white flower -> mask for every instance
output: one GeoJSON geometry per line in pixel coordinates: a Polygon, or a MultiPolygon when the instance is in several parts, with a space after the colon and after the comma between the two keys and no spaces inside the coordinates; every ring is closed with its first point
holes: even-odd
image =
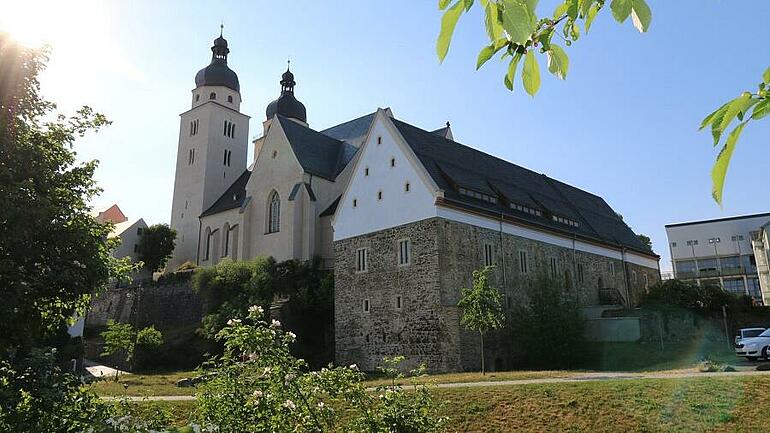
{"type": "Polygon", "coordinates": [[[296,378],[296,375],[291,373],[285,376],[285,384],[287,384],[287,385],[296,378]]]}
{"type": "Polygon", "coordinates": [[[290,331],[286,334],[291,338],[289,339],[295,340],[296,338],[296,334],[294,334],[294,333],[290,331]]]}
{"type": "Polygon", "coordinates": [[[358,370],[357,364],[354,363],[349,366],[350,369],[354,370],[358,370]]]}
{"type": "Polygon", "coordinates": [[[324,408],[325,404],[324,406],[324,402],[319,402],[318,405],[319,408],[324,408]]]}
{"type": "Polygon", "coordinates": [[[273,319],[272,322],[272,326],[276,327],[280,327],[281,326],[281,322],[277,320],[273,319]]]}
{"type": "Polygon", "coordinates": [[[262,397],[263,396],[263,392],[260,390],[255,390],[253,393],[253,397],[258,398],[262,397]]]}
{"type": "Polygon", "coordinates": [[[287,399],[283,404],[284,407],[289,409],[290,410],[294,410],[296,407],[295,403],[292,401],[287,399]]]}
{"type": "Polygon", "coordinates": [[[258,316],[262,314],[263,312],[263,308],[257,305],[253,305],[248,308],[248,312],[253,315],[258,316]]]}

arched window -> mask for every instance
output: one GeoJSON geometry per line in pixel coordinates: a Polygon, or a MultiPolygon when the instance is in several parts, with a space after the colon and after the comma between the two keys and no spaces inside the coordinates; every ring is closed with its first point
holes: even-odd
{"type": "Polygon", "coordinates": [[[204,259],[202,260],[206,261],[209,260],[210,256],[211,240],[212,235],[210,227],[207,227],[205,231],[205,246],[204,259]]]}
{"type": "Polygon", "coordinates": [[[280,199],[277,192],[273,191],[270,195],[268,201],[267,233],[277,233],[280,229],[280,199]]]}
{"type": "Polygon", "coordinates": [[[232,95],[228,95],[227,101],[230,103],[234,102],[233,101],[233,99],[232,95]]]}
{"type": "Polygon", "coordinates": [[[211,92],[209,96],[210,101],[211,100],[215,100],[216,98],[216,94],[215,92],[211,92]]]}
{"type": "Polygon", "coordinates": [[[230,243],[230,238],[231,236],[229,223],[225,223],[224,227],[223,228],[223,236],[224,240],[223,244],[222,257],[226,257],[229,255],[230,243]]]}

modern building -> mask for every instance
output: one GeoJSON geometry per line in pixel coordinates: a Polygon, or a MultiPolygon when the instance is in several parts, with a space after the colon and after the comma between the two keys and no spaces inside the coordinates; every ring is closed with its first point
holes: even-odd
{"type": "Polygon", "coordinates": [[[524,300],[525,292],[543,274],[564,285],[576,302],[584,306],[612,303],[635,306],[646,289],[660,279],[657,257],[601,197],[455,142],[450,126],[428,131],[397,119],[387,107],[328,128],[311,129],[306,108],[295,96],[296,77],[288,70],[282,74],[280,97],[267,105],[261,136],[252,142],[255,160],[247,164],[248,116],[240,112],[241,90],[237,75],[228,66],[229,43],[221,36],[214,41],[212,62],[196,75],[191,109],[181,114],[171,225],[179,234],[170,269],[189,260],[205,267],[226,258],[238,260],[270,255],[279,260],[320,258],[335,274],[335,327],[337,363],[356,363],[364,369],[375,370],[385,356],[406,355],[413,364],[426,363],[432,371],[452,371],[476,368],[477,335],[461,330],[457,305],[461,287],[470,285],[474,269],[495,265],[494,282],[504,294],[508,308],[524,300]]]}
{"type": "Polygon", "coordinates": [[[757,214],[665,225],[675,278],[694,281],[701,285],[710,284],[718,285],[732,293],[750,296],[757,302],[763,302],[755,248],[752,244],[752,236],[757,237],[762,227],[770,221],[770,213],[757,214]]]}

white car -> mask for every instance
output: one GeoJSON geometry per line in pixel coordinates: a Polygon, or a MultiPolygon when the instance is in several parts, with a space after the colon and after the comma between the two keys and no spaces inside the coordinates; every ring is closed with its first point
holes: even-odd
{"type": "Polygon", "coordinates": [[[753,361],[759,358],[765,359],[769,359],[770,355],[770,328],[755,337],[743,338],[735,345],[736,355],[744,357],[751,361],[753,361]]]}
{"type": "Polygon", "coordinates": [[[767,328],[756,327],[751,328],[743,328],[738,330],[738,335],[735,336],[734,344],[738,344],[742,339],[748,338],[755,337],[761,334],[767,328]]]}

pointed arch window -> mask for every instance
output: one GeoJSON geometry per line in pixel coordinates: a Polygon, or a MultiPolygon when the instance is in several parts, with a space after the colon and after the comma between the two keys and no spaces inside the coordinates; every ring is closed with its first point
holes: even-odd
{"type": "Polygon", "coordinates": [[[274,233],[279,232],[280,228],[280,199],[277,191],[273,191],[270,195],[268,200],[268,204],[267,233],[274,233]]]}

